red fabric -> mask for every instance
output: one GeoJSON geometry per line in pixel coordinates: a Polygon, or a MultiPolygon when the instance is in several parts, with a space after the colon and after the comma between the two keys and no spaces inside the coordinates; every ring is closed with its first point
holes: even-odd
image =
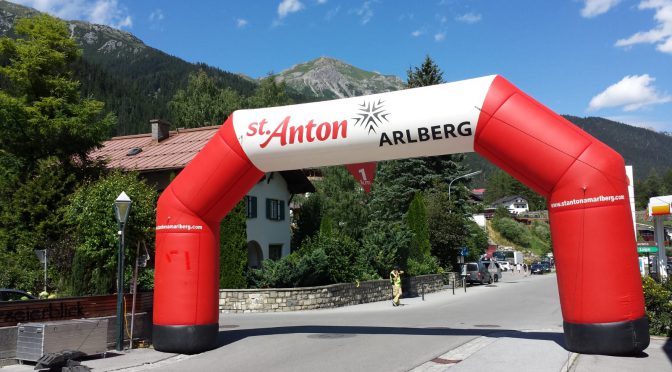
{"type": "Polygon", "coordinates": [[[351,173],[362,187],[366,193],[369,193],[374,180],[376,169],[377,162],[368,162],[366,163],[350,164],[346,165],[347,170],[351,173]]]}
{"type": "Polygon", "coordinates": [[[218,322],[219,259],[219,222],[264,175],[247,158],[235,138],[231,116],[215,136],[177,177],[161,195],[157,208],[157,231],[154,298],[154,325],[191,325],[212,324],[218,322]]]}
{"type": "Polygon", "coordinates": [[[617,153],[591,136],[520,91],[503,78],[497,77],[493,83],[484,102],[478,124],[474,149],[479,153],[534,190],[547,197],[562,311],[565,321],[575,323],[607,323],[638,319],[644,316],[644,304],[638,267],[627,188],[628,183],[622,157],[617,153]],[[602,201],[599,197],[624,196],[622,200],[602,201]],[[554,207],[556,202],[568,204],[554,207]]]}

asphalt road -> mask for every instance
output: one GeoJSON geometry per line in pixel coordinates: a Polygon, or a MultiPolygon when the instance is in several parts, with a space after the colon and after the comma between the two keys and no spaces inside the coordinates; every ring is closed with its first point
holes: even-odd
{"type": "Polygon", "coordinates": [[[504,273],[504,277],[498,284],[468,287],[466,293],[459,288],[453,296],[451,289],[425,295],[425,302],[420,298],[401,299],[404,306],[394,308],[389,301],[332,309],[285,313],[225,314],[220,317],[219,348],[193,356],[185,356],[159,366],[162,371],[202,371],[215,370],[238,371],[407,371],[485,335],[496,338],[498,334],[506,334],[507,338],[524,342],[535,339],[561,343],[562,322],[555,274],[526,277],[520,274],[504,273]]]}

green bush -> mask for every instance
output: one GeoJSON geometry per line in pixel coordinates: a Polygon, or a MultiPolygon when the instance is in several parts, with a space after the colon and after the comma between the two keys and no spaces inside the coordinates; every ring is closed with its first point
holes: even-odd
{"type": "Polygon", "coordinates": [[[492,224],[493,228],[501,234],[505,238],[515,244],[519,245],[523,247],[530,247],[530,242],[527,230],[525,227],[511,218],[507,217],[502,217],[500,218],[494,218],[492,224]]]}
{"type": "Polygon", "coordinates": [[[297,251],[277,261],[265,260],[261,269],[251,270],[248,277],[250,286],[259,288],[304,287],[349,282],[354,282],[359,279],[368,278],[366,273],[364,256],[360,246],[353,240],[347,237],[324,233],[312,238],[306,238],[302,247],[297,251]]]}
{"type": "Polygon", "coordinates": [[[672,281],[662,284],[658,283],[650,277],[643,277],[643,286],[647,316],[649,323],[649,330],[651,334],[663,336],[672,336],[672,281]]]}
{"type": "Polygon", "coordinates": [[[442,273],[443,269],[440,267],[437,257],[431,256],[423,256],[416,258],[409,258],[407,268],[406,274],[409,276],[414,276],[431,274],[442,273]]]}

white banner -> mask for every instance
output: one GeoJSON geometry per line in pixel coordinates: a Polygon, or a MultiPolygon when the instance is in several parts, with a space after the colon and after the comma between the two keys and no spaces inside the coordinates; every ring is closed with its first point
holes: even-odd
{"type": "Polygon", "coordinates": [[[257,168],[264,172],[395,159],[458,153],[473,152],[474,137],[481,106],[495,75],[464,81],[366,96],[312,103],[260,109],[236,111],[233,115],[234,129],[244,151],[257,168]]]}

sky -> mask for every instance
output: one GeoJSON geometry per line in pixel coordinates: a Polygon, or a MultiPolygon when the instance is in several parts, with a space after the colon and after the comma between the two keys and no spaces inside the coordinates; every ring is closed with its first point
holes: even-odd
{"type": "Polygon", "coordinates": [[[76,19],[112,26],[133,33],[148,45],[191,62],[203,62],[227,71],[261,77],[322,56],[333,57],[360,68],[406,79],[408,68],[421,65],[427,54],[436,62],[448,82],[495,74],[499,74],[559,114],[604,117],[631,125],[672,132],[672,0],[416,0],[245,0],[10,0],[70,20],[76,19]]]}

